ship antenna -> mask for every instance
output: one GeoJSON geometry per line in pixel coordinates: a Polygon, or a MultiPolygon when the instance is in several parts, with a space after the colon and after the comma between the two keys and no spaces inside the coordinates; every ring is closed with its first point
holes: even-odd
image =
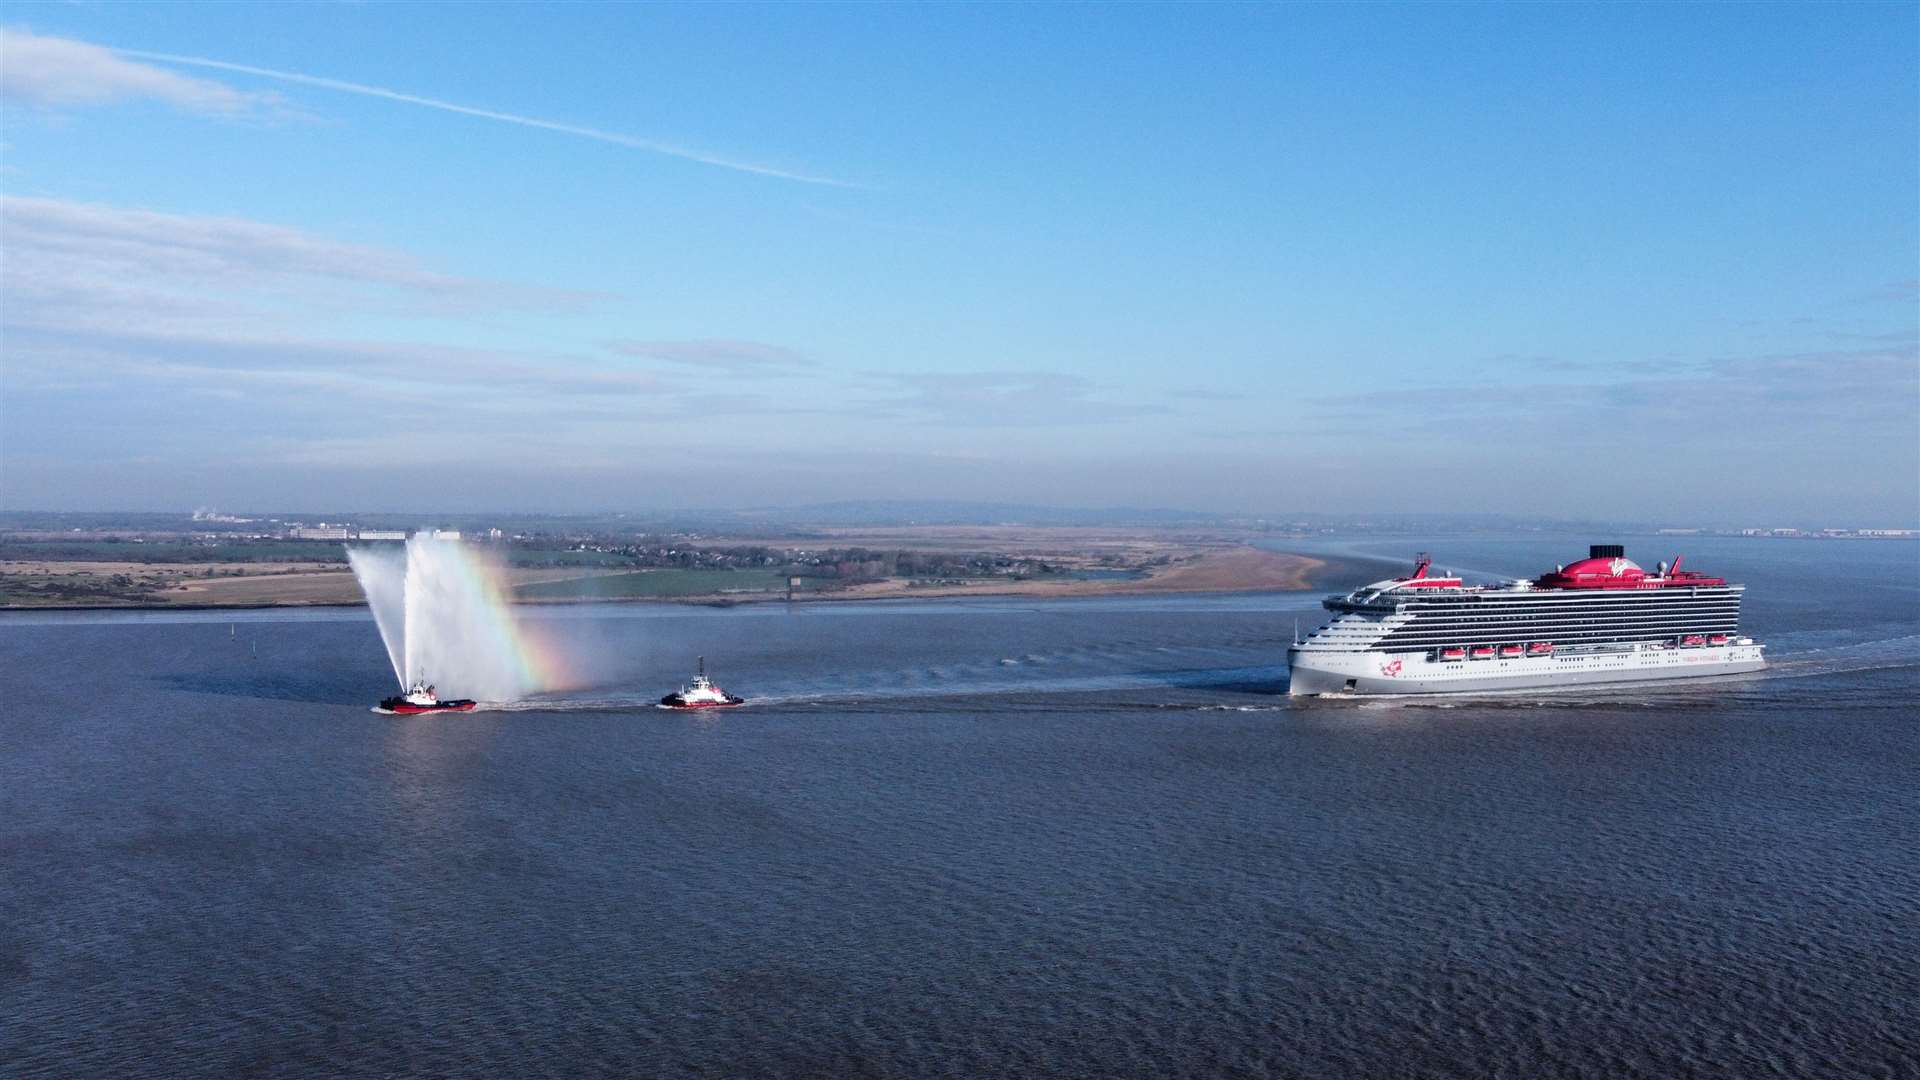
{"type": "Polygon", "coordinates": [[[698,673],[700,676],[704,676],[704,655],[698,657],[698,673]]]}
{"type": "Polygon", "coordinates": [[[1300,637],[1299,620],[1297,616],[1294,621],[1293,644],[1296,645],[1300,644],[1300,637]]]}

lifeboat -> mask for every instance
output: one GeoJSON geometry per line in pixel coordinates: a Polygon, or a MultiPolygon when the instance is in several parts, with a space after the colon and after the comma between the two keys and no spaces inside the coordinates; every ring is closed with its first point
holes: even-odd
{"type": "Polygon", "coordinates": [[[477,703],[470,699],[438,699],[435,687],[420,680],[406,694],[382,700],[374,711],[394,715],[416,715],[432,713],[473,711],[477,703]]]}
{"type": "Polygon", "coordinates": [[[691,683],[660,699],[658,707],[674,709],[700,709],[734,707],[744,703],[746,699],[729,694],[711,682],[704,670],[704,657],[700,657],[697,673],[691,683]]]}
{"type": "Polygon", "coordinates": [[[1523,648],[1519,645],[1504,645],[1499,647],[1499,656],[1502,658],[1520,658],[1523,654],[1523,648]]]}
{"type": "Polygon", "coordinates": [[[1730,635],[1720,634],[1714,634],[1709,637],[1708,641],[1710,645],[1717,646],[1723,646],[1729,644],[1731,640],[1730,635]]]}
{"type": "Polygon", "coordinates": [[[1707,638],[1703,635],[1694,634],[1692,635],[1686,635],[1681,638],[1679,643],[1682,648],[1689,648],[1705,646],[1707,643],[1707,638]]]}
{"type": "Polygon", "coordinates": [[[1496,653],[1492,646],[1473,646],[1470,651],[1470,658],[1474,660],[1492,659],[1496,653]]]}
{"type": "Polygon", "coordinates": [[[1527,655],[1534,656],[1550,655],[1553,651],[1554,647],[1552,643],[1548,642],[1535,642],[1527,645],[1527,655]]]}
{"type": "Polygon", "coordinates": [[[1438,650],[1438,658],[1442,660],[1464,660],[1467,655],[1467,650],[1463,647],[1446,647],[1438,650]]]}

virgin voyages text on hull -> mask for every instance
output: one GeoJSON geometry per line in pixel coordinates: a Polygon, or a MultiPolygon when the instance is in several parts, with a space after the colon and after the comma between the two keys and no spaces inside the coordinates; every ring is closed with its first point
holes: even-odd
{"type": "Polygon", "coordinates": [[[1458,578],[1430,573],[1431,560],[1421,555],[1412,576],[1381,581],[1323,602],[1336,617],[1290,648],[1290,694],[1409,694],[1466,692],[1719,675],[1755,671],[1764,668],[1763,646],[1737,632],[1743,586],[1663,563],[1651,574],[1627,558],[1619,545],[1593,545],[1589,557],[1533,579],[1486,587],[1468,587],[1458,578]]]}

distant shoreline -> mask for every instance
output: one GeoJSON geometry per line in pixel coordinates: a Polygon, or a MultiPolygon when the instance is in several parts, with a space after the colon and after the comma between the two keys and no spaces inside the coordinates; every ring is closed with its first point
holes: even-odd
{"type": "MultiPolygon", "coordinates": [[[[513,606],[592,604],[675,604],[707,607],[773,603],[845,603],[965,597],[1018,597],[1036,599],[1288,591],[1313,589],[1315,576],[1329,565],[1324,559],[1235,543],[1168,545],[1166,563],[1145,568],[1139,578],[1119,580],[984,579],[951,584],[919,585],[897,578],[834,589],[799,591],[790,602],[783,591],[715,592],[678,595],[514,597],[513,606]]],[[[356,579],[345,569],[304,569],[291,572],[258,574],[189,582],[181,591],[247,591],[254,598],[212,601],[135,599],[122,602],[54,602],[0,605],[0,611],[229,611],[365,607],[356,579]]],[[[619,575],[548,570],[521,572],[515,585],[543,582],[578,582],[590,587],[593,578],[619,575]]]]}

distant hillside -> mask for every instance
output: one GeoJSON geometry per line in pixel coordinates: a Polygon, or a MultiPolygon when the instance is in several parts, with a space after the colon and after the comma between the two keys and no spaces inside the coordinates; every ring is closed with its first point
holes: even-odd
{"type": "Polygon", "coordinates": [[[1713,532],[1725,528],[1699,522],[1583,520],[1491,513],[1393,513],[1371,514],[1248,510],[1230,513],[1148,507],[1078,508],[961,500],[881,500],[877,499],[734,509],[657,508],[572,514],[533,514],[521,512],[364,512],[339,509],[178,513],[0,511],[0,532],[160,534],[198,532],[281,535],[293,526],[329,523],[380,529],[450,528],[481,536],[496,527],[508,535],[559,535],[722,534],[745,538],[804,537],[810,529],[992,525],[1127,528],[1226,528],[1275,533],[1321,533],[1395,535],[1499,534],[1630,535],[1677,527],[1713,532]]]}
{"type": "Polygon", "coordinates": [[[1008,524],[1061,527],[1120,526],[1163,526],[1193,524],[1217,524],[1227,520],[1223,514],[1158,508],[1115,507],[1090,509],[1050,507],[1025,504],[937,500],[872,500],[833,502],[790,507],[749,509],[734,512],[740,519],[829,527],[1008,524]]]}

